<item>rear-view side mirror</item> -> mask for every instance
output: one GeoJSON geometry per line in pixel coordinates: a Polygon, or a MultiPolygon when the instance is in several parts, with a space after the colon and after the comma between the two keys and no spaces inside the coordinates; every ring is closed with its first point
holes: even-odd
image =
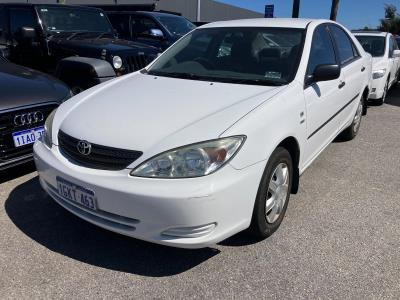
{"type": "Polygon", "coordinates": [[[34,28],[28,27],[23,27],[20,29],[21,37],[24,39],[34,39],[36,37],[36,33],[34,28]]]}
{"type": "Polygon", "coordinates": [[[392,54],[393,58],[397,58],[400,57],[400,50],[397,50],[397,49],[393,51],[393,56],[392,54]]]}
{"type": "Polygon", "coordinates": [[[341,71],[339,65],[335,64],[323,64],[325,65],[320,65],[316,66],[312,75],[307,78],[308,84],[314,83],[315,82],[328,81],[336,79],[340,77],[340,73],[341,71]]]}
{"type": "Polygon", "coordinates": [[[150,29],[150,36],[155,37],[153,38],[163,39],[164,37],[164,36],[163,32],[159,29],[150,29]]]}

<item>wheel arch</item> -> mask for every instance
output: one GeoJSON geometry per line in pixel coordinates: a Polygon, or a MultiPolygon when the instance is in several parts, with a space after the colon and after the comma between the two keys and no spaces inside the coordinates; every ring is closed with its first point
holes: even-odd
{"type": "Polygon", "coordinates": [[[299,186],[300,174],[299,170],[300,156],[300,147],[298,142],[296,138],[292,136],[290,136],[281,141],[277,147],[282,147],[286,149],[288,151],[292,158],[294,169],[293,176],[293,180],[292,184],[291,193],[295,194],[298,192],[299,186]]]}

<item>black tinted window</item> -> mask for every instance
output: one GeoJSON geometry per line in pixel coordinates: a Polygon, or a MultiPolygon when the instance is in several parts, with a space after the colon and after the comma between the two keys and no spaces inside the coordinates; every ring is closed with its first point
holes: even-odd
{"type": "Polygon", "coordinates": [[[130,19],[129,15],[121,14],[110,14],[108,15],[110,22],[111,22],[114,29],[118,32],[119,38],[130,38],[129,19],[130,19]]]}
{"type": "Polygon", "coordinates": [[[159,27],[156,22],[149,18],[145,17],[134,16],[132,22],[132,29],[133,33],[137,36],[149,37],[151,36],[150,34],[152,29],[159,29],[159,27]]]}
{"type": "Polygon", "coordinates": [[[108,20],[108,19],[103,11],[82,8],[65,6],[59,5],[61,6],[39,6],[38,11],[47,31],[55,32],[77,32],[75,31],[84,32],[94,32],[111,33],[113,29],[108,20]]]}
{"type": "Polygon", "coordinates": [[[373,57],[376,57],[383,56],[385,52],[385,42],[386,38],[382,36],[376,36],[358,35],[360,36],[356,36],[356,37],[366,52],[370,53],[373,57]]]}
{"type": "Polygon", "coordinates": [[[5,38],[6,22],[5,18],[6,18],[5,12],[4,8],[0,6],[0,43],[4,42],[5,38]]]}
{"type": "Polygon", "coordinates": [[[319,26],[315,31],[313,37],[308,67],[308,74],[312,74],[316,66],[326,64],[337,64],[336,60],[333,44],[330,36],[325,26],[319,26]]]}
{"type": "Polygon", "coordinates": [[[36,27],[37,23],[36,17],[35,16],[34,11],[28,8],[11,8],[9,12],[10,12],[10,30],[12,34],[14,34],[18,32],[22,27],[32,27],[32,28],[36,27]]]}
{"type": "Polygon", "coordinates": [[[331,31],[334,38],[339,52],[339,56],[341,64],[343,64],[353,59],[354,55],[353,48],[353,44],[349,37],[348,36],[345,31],[344,31],[340,28],[336,26],[330,26],[331,31]]]}

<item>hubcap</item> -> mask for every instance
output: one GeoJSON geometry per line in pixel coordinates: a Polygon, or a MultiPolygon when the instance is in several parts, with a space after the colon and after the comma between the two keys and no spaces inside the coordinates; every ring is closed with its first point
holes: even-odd
{"type": "Polygon", "coordinates": [[[280,163],[276,168],[273,173],[270,180],[267,193],[266,205],[265,209],[266,219],[269,224],[274,223],[279,217],[285,205],[288,193],[289,181],[289,169],[286,163],[280,163]]]}
{"type": "Polygon", "coordinates": [[[354,118],[354,124],[353,128],[354,132],[357,132],[360,126],[361,122],[363,106],[363,102],[361,100],[358,106],[356,114],[354,118]]]}

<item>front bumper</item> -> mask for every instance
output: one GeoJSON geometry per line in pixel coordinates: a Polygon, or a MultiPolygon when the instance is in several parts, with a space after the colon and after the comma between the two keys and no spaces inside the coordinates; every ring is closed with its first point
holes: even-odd
{"type": "Polygon", "coordinates": [[[60,154],[56,145],[51,150],[42,143],[38,141],[34,146],[34,158],[40,178],[41,185],[56,202],[74,214],[87,221],[109,230],[132,237],[165,245],[186,248],[199,248],[212,245],[246,228],[250,225],[254,203],[260,180],[265,166],[263,162],[238,171],[228,164],[216,173],[204,177],[183,179],[154,179],[133,177],[128,174],[132,170],[126,169],[122,171],[107,171],[84,168],[73,164],[60,154]],[[57,176],[96,192],[97,210],[93,211],[64,199],[58,194],[56,180],[57,176]]]}
{"type": "Polygon", "coordinates": [[[384,77],[376,79],[373,79],[372,82],[371,91],[368,98],[373,100],[380,99],[383,97],[384,92],[384,88],[387,81],[387,76],[384,76],[384,77]]]}

